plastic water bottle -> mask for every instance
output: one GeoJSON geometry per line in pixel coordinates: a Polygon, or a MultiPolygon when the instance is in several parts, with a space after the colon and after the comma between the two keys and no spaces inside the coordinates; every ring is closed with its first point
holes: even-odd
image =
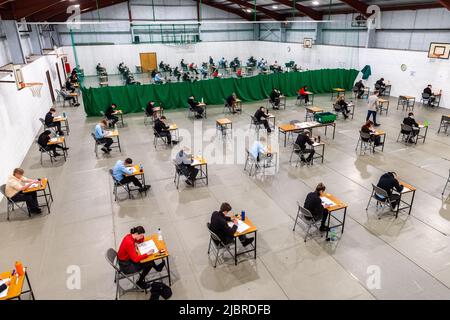
{"type": "Polygon", "coordinates": [[[201,101],[203,105],[204,101],[204,100],[202,96],[202,100],[201,101]]]}
{"type": "Polygon", "coordinates": [[[429,122],[430,121],[426,120],[424,122],[424,127],[428,127],[429,126],[429,122]]]}
{"type": "Polygon", "coordinates": [[[244,221],[245,221],[245,212],[243,209],[241,212],[241,220],[244,221]]]}
{"type": "Polygon", "coordinates": [[[66,114],[67,113],[63,112],[63,117],[66,118],[66,114]]]}
{"type": "Polygon", "coordinates": [[[337,237],[337,234],[335,228],[331,228],[333,229],[330,229],[329,233],[329,237],[330,241],[336,241],[337,237]]]}
{"type": "Polygon", "coordinates": [[[158,236],[158,241],[162,241],[163,239],[162,233],[160,228],[159,227],[157,232],[158,236]]]}
{"type": "Polygon", "coordinates": [[[143,167],[141,163],[139,167],[140,167],[140,172],[143,172],[143,167]]]}

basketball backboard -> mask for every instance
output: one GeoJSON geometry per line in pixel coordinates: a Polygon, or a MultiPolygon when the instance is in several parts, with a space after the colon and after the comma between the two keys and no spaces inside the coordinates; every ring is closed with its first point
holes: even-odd
{"type": "Polygon", "coordinates": [[[441,43],[431,42],[428,54],[428,58],[443,59],[449,59],[450,55],[450,44],[448,43],[441,43]]]}

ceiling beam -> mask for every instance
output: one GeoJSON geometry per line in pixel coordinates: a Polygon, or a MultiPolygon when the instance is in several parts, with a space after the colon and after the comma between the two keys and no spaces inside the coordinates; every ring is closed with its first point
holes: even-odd
{"type": "Polygon", "coordinates": [[[12,2],[12,7],[14,18],[18,20],[25,18],[37,13],[49,10],[53,7],[62,4],[68,7],[68,1],[66,4],[66,0],[41,0],[27,1],[21,0],[23,1],[16,1],[12,2]]]}
{"type": "Polygon", "coordinates": [[[368,16],[367,9],[369,6],[369,5],[365,3],[358,0],[339,0],[342,2],[348,5],[354,9],[361,14],[365,16],[368,16]]]}
{"type": "Polygon", "coordinates": [[[450,0],[438,0],[440,4],[449,10],[450,10],[450,0]]]}
{"type": "Polygon", "coordinates": [[[285,19],[283,15],[271,10],[265,8],[259,5],[255,5],[247,1],[239,0],[227,0],[230,2],[252,9],[256,9],[256,11],[260,12],[269,18],[271,18],[278,21],[284,21],[285,19]]]}
{"type": "MultiPolygon", "coordinates": [[[[295,3],[295,9],[301,13],[309,17],[314,20],[322,20],[323,16],[321,12],[315,10],[308,7],[302,5],[296,2],[295,3]]],[[[273,1],[284,5],[290,7],[292,7],[293,3],[292,1],[288,0],[275,0],[273,1]]]]}
{"type": "MultiPolygon", "coordinates": [[[[206,5],[237,15],[246,20],[251,21],[253,20],[253,16],[247,13],[242,10],[233,8],[219,3],[208,0],[202,0],[202,4],[206,5]]],[[[200,1],[198,0],[193,0],[196,1],[200,1]]],[[[255,19],[258,20],[258,18],[255,19]]]]}
{"type": "MultiPolygon", "coordinates": [[[[442,8],[442,5],[438,3],[418,3],[414,4],[392,5],[388,5],[380,6],[381,11],[395,11],[416,10],[427,9],[438,8],[442,8]]],[[[331,11],[330,14],[347,14],[352,13],[355,11],[351,9],[337,9],[331,11]]],[[[328,11],[327,14],[328,16],[328,11]]]]}

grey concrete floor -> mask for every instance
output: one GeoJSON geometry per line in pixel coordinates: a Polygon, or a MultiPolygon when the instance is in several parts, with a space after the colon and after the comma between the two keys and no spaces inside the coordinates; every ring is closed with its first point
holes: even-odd
{"type": "MultiPolygon", "coordinates": [[[[431,125],[425,145],[407,146],[396,142],[399,125],[406,113],[395,109],[396,98],[391,98],[390,113],[379,117],[381,129],[387,131],[387,143],[383,153],[360,155],[354,151],[360,127],[365,120],[366,108],[364,101],[358,100],[354,120],[337,119],[336,138],[325,137],[322,129],[316,131],[326,143],[325,163],[310,167],[296,167],[288,162],[292,146],[279,146],[279,170],[264,176],[249,177],[240,162],[224,164],[218,159],[209,159],[209,186],[200,185],[194,189],[186,187],[182,180],[178,191],[173,182],[172,150],[162,147],[154,148],[151,128],[144,126],[142,114],[124,115],[126,126],[121,130],[122,153],[114,151],[108,156],[95,156],[90,132],[98,119],[85,117],[83,109],[65,109],[69,116],[71,132],[66,141],[70,148],[68,161],[51,166],[47,160],[41,167],[37,147],[31,147],[22,165],[28,177],[49,177],[54,197],[51,213],[29,219],[19,213],[14,214],[11,221],[6,221],[6,202],[1,202],[0,231],[2,237],[0,270],[8,270],[18,258],[27,266],[36,297],[40,299],[114,299],[113,269],[106,262],[104,254],[109,247],[117,248],[122,238],[132,226],[143,225],[150,234],[161,228],[170,253],[174,299],[450,299],[450,205],[440,196],[450,168],[450,136],[436,133],[441,115],[450,113],[448,109],[429,110],[416,103],[416,119],[430,121],[431,125]],[[244,208],[258,229],[258,258],[245,257],[236,267],[229,258],[215,269],[206,254],[209,236],[205,224],[222,201],[228,201],[237,212],[244,208]],[[319,182],[324,182],[330,192],[349,204],[345,232],[338,241],[328,242],[319,237],[304,243],[302,227],[292,231],[297,208],[296,200],[303,202],[306,195],[319,182]],[[411,216],[402,213],[397,220],[388,215],[378,220],[373,207],[366,212],[365,207],[371,191],[371,183],[376,183],[380,175],[389,170],[397,171],[402,179],[418,188],[411,216]],[[147,196],[114,202],[108,169],[125,157],[131,157],[145,167],[147,180],[152,186],[147,196]],[[79,266],[81,273],[81,288],[70,290],[67,285],[71,266],[79,266]]],[[[194,124],[204,132],[214,130],[216,119],[223,117],[221,106],[208,108],[208,120],[200,121],[187,119],[185,111],[166,112],[167,116],[182,129],[183,141],[180,145],[189,144],[189,135],[194,133],[194,124]]],[[[233,122],[236,136],[240,130],[249,134],[248,144],[254,139],[254,132],[249,130],[249,117],[261,103],[247,103],[241,115],[227,115],[233,122]]],[[[275,111],[277,124],[304,118],[304,107],[294,106],[294,100],[288,100],[287,110],[275,111]]],[[[204,137],[203,148],[205,156],[213,150],[231,150],[232,139],[204,137]]],[[[316,96],[315,105],[331,110],[330,95],[316,96]]],[[[128,293],[122,299],[147,299],[143,293],[128,293]]],[[[277,134],[272,134],[272,143],[277,150],[277,134]]]]}

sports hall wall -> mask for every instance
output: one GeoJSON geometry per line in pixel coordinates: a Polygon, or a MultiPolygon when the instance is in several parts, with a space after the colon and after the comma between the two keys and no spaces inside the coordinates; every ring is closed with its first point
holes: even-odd
{"type": "MultiPolygon", "coordinates": [[[[41,127],[41,124],[38,119],[44,116],[52,104],[51,98],[46,77],[46,71],[49,70],[52,82],[53,89],[60,89],[55,65],[58,61],[55,56],[44,56],[21,68],[25,82],[40,82],[44,83],[40,98],[33,97],[31,91],[27,88],[18,91],[15,83],[2,83],[0,86],[0,135],[2,138],[0,142],[0,180],[3,184],[4,182],[15,167],[20,166],[41,127]]],[[[0,78],[4,80],[10,80],[9,76],[2,73],[0,78]]],[[[31,149],[34,155],[38,156],[37,146],[36,149],[31,149]]]]}

